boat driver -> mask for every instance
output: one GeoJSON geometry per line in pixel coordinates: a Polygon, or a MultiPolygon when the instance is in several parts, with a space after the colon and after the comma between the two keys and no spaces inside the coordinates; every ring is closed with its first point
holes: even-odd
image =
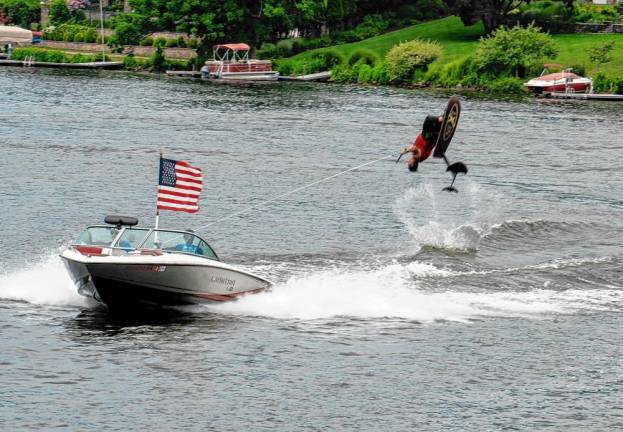
{"type": "Polygon", "coordinates": [[[199,255],[203,255],[204,253],[202,249],[198,246],[193,244],[195,236],[189,233],[193,231],[188,232],[183,234],[184,239],[184,243],[176,245],[175,250],[183,252],[191,253],[199,255]]]}
{"type": "Polygon", "coordinates": [[[418,134],[416,138],[410,146],[401,151],[401,155],[408,153],[412,153],[411,157],[407,162],[409,171],[416,172],[418,168],[419,163],[429,158],[437,142],[443,120],[443,116],[429,116],[426,117],[423,125],[422,132],[418,134]]]}

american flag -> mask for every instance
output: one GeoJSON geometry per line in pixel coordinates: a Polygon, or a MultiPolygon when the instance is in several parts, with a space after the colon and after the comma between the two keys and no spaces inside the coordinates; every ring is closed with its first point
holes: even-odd
{"type": "Polygon", "coordinates": [[[160,163],[159,183],[157,197],[157,209],[162,210],[183,211],[191,213],[195,213],[199,210],[198,201],[200,193],[202,189],[202,173],[201,169],[193,167],[185,162],[161,158],[160,163]]]}

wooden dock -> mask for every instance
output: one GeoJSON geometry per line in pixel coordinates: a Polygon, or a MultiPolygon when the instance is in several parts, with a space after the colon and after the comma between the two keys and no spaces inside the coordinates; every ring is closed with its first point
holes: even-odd
{"type": "Polygon", "coordinates": [[[0,60],[0,66],[34,67],[59,68],[82,69],[117,69],[123,67],[123,62],[99,62],[77,63],[63,63],[41,62],[33,61],[11,60],[0,60]]]}
{"type": "Polygon", "coordinates": [[[279,76],[279,80],[286,81],[303,81],[307,82],[312,81],[327,81],[331,76],[331,71],[326,71],[322,72],[294,77],[286,76],[279,76]]]}
{"type": "Polygon", "coordinates": [[[564,99],[587,100],[615,101],[623,101],[623,95],[615,94],[584,93],[578,93],[556,92],[549,92],[542,95],[546,98],[564,99]]]}
{"type": "Polygon", "coordinates": [[[169,76],[173,76],[187,78],[201,78],[201,72],[199,71],[182,71],[168,70],[164,73],[169,76]]]}

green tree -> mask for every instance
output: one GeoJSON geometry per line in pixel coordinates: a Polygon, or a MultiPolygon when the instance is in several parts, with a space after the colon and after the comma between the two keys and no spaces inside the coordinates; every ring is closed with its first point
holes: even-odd
{"type": "Polygon", "coordinates": [[[109,43],[112,45],[133,45],[138,44],[141,39],[143,34],[150,28],[150,21],[148,16],[134,13],[122,13],[114,16],[109,23],[114,29],[114,33],[109,43]]]}
{"type": "Polygon", "coordinates": [[[602,63],[606,63],[612,60],[612,56],[611,53],[614,48],[615,44],[615,40],[609,40],[595,46],[590,47],[586,49],[590,60],[597,65],[598,69],[602,63]]]}
{"type": "Polygon", "coordinates": [[[556,57],[559,49],[549,34],[542,32],[532,25],[525,28],[518,26],[511,28],[502,27],[494,31],[490,37],[482,38],[475,54],[475,63],[480,70],[498,76],[510,73],[516,77],[524,77],[527,71],[539,67],[544,59],[556,57]]]}
{"type": "Polygon", "coordinates": [[[51,0],[50,4],[49,17],[50,23],[54,25],[58,25],[70,20],[71,16],[65,0],[51,0]]]}
{"type": "Polygon", "coordinates": [[[445,3],[451,13],[459,16],[465,25],[471,25],[482,19],[485,30],[485,34],[490,34],[497,28],[504,23],[506,18],[510,12],[518,8],[524,3],[529,3],[531,0],[445,0],[445,3]]]}
{"type": "Polygon", "coordinates": [[[30,28],[31,23],[40,21],[40,5],[38,0],[0,0],[0,14],[3,13],[7,22],[26,28],[30,28]]]}
{"type": "Polygon", "coordinates": [[[150,61],[152,65],[152,70],[156,72],[164,72],[166,69],[166,59],[164,53],[164,48],[162,43],[157,43],[154,52],[151,57],[150,61]]]}

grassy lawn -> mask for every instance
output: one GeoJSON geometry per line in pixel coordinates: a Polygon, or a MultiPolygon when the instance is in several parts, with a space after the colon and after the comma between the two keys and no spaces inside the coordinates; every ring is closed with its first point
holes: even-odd
{"type": "MultiPolygon", "coordinates": [[[[330,47],[340,51],[347,59],[355,49],[363,48],[372,50],[382,57],[395,45],[402,41],[412,40],[416,38],[436,40],[443,46],[444,52],[433,64],[445,64],[468,56],[475,50],[478,40],[482,36],[483,28],[481,23],[465,28],[458,17],[453,16],[412,26],[358,42],[330,47]]],[[[550,59],[551,62],[559,63],[565,65],[584,65],[588,73],[596,73],[596,66],[589,61],[586,48],[596,45],[601,42],[609,40],[617,41],[613,53],[613,60],[601,66],[599,70],[611,74],[623,76],[623,34],[562,34],[553,36],[560,49],[560,55],[555,59],[550,59]]],[[[309,51],[297,55],[293,58],[302,58],[314,51],[309,51]]]]}
{"type": "Polygon", "coordinates": [[[599,71],[614,75],[623,76],[623,34],[610,34],[606,35],[598,34],[562,34],[553,36],[558,44],[560,52],[555,62],[567,65],[572,64],[576,64],[585,65],[587,72],[592,73],[599,71]],[[616,40],[615,46],[612,52],[612,61],[604,64],[597,69],[595,64],[592,64],[585,49],[594,46],[602,42],[610,40],[616,40]]]}
{"type": "MultiPolygon", "coordinates": [[[[439,61],[446,62],[469,55],[476,43],[483,33],[483,27],[481,23],[468,27],[463,26],[459,18],[453,16],[416,25],[384,34],[358,42],[330,47],[340,51],[347,59],[353,51],[362,48],[368,49],[383,57],[395,45],[401,42],[418,38],[423,39],[438,40],[442,45],[445,51],[439,61]]],[[[302,58],[312,52],[323,50],[319,49],[298,54],[292,58],[302,58]]]]}

